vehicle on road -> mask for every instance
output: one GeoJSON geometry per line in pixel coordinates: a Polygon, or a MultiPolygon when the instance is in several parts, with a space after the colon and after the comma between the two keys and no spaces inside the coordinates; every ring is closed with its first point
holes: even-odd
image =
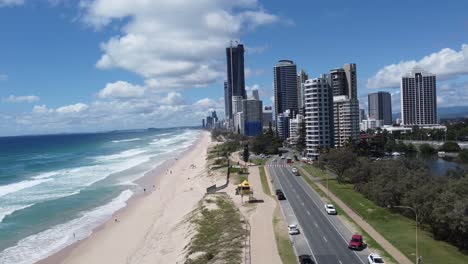
{"type": "Polygon", "coordinates": [[[292,168],[292,170],[291,170],[294,175],[299,176],[299,172],[298,172],[297,168],[292,168]]]}
{"type": "Polygon", "coordinates": [[[313,260],[312,259],[311,255],[301,255],[297,258],[299,259],[299,263],[302,264],[314,264],[313,260]]]}
{"type": "Polygon", "coordinates": [[[278,190],[277,188],[276,193],[278,200],[286,200],[286,198],[283,192],[279,189],[278,190]]]}
{"type": "Polygon", "coordinates": [[[371,264],[383,264],[385,263],[380,255],[379,255],[375,253],[371,253],[368,257],[368,263],[371,264]]]}
{"type": "Polygon", "coordinates": [[[273,158],[272,162],[276,162],[278,160],[274,159],[273,158]]]}
{"type": "Polygon", "coordinates": [[[356,235],[353,235],[348,245],[348,248],[355,250],[360,250],[364,248],[364,244],[362,235],[358,234],[354,234],[356,235]]]}
{"type": "Polygon", "coordinates": [[[295,235],[300,234],[299,228],[297,224],[292,224],[288,226],[288,233],[291,235],[295,235]]]}
{"type": "Polygon", "coordinates": [[[285,156],[281,156],[281,159],[285,159],[285,156]]]}
{"type": "Polygon", "coordinates": [[[337,213],[336,209],[335,208],[332,204],[325,204],[324,206],[327,213],[327,214],[332,215],[336,215],[337,213]]]}
{"type": "Polygon", "coordinates": [[[292,160],[289,156],[286,161],[288,164],[293,162],[292,161],[292,160]]]}

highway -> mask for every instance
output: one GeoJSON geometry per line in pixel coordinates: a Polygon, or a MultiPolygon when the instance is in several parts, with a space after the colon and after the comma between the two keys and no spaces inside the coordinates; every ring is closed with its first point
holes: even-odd
{"type": "Polygon", "coordinates": [[[281,208],[288,224],[298,223],[302,236],[291,236],[295,250],[297,255],[305,254],[312,255],[316,263],[321,264],[362,264],[367,263],[366,258],[369,253],[367,249],[360,251],[353,251],[348,249],[347,245],[352,233],[348,227],[336,216],[326,214],[324,207],[324,203],[318,194],[306,183],[302,177],[294,175],[291,171],[291,167],[283,160],[279,158],[275,158],[276,162],[269,161],[266,166],[273,181],[274,188],[282,190],[288,200],[280,201],[281,208]]]}

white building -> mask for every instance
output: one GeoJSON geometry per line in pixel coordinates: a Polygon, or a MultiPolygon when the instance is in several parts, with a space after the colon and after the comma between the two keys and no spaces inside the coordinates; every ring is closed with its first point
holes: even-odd
{"type": "Polygon", "coordinates": [[[372,129],[374,130],[379,127],[381,127],[384,125],[384,121],[383,120],[379,120],[373,119],[368,118],[367,120],[362,120],[361,124],[360,125],[360,130],[363,131],[367,131],[368,129],[372,129]]]}
{"type": "Polygon", "coordinates": [[[350,99],[345,95],[340,96],[333,96],[334,130],[335,134],[334,138],[334,142],[336,147],[341,147],[345,145],[350,140],[358,140],[360,131],[359,122],[359,101],[356,99],[350,99]]]}
{"type": "Polygon", "coordinates": [[[305,109],[306,135],[307,158],[316,159],[318,158],[320,149],[332,147],[334,146],[334,136],[333,113],[333,91],[328,83],[328,79],[324,74],[321,77],[306,81],[304,85],[305,109]]]}
{"type": "Polygon", "coordinates": [[[289,120],[289,144],[293,145],[297,144],[298,140],[300,136],[301,125],[304,119],[304,116],[299,114],[294,118],[289,120]]]}

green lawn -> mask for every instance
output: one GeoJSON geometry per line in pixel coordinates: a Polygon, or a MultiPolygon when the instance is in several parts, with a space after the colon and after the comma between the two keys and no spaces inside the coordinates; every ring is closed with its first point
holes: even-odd
{"type": "Polygon", "coordinates": [[[256,159],[251,159],[250,162],[256,165],[261,166],[266,164],[266,160],[264,159],[258,158],[254,158],[256,159]]]}
{"type": "MultiPolygon", "coordinates": [[[[331,179],[329,182],[330,191],[336,195],[377,230],[383,236],[411,260],[414,260],[415,248],[415,221],[400,215],[391,213],[389,210],[378,206],[358,192],[353,190],[353,186],[349,184],[340,184],[335,180],[331,179]]],[[[443,263],[449,264],[468,263],[468,256],[462,253],[455,247],[445,242],[434,240],[429,232],[420,230],[419,235],[419,249],[420,253],[423,257],[423,263],[443,263]]],[[[324,178],[325,172],[306,164],[303,168],[314,176],[324,178]]]]}
{"type": "Polygon", "coordinates": [[[266,175],[264,166],[260,166],[259,169],[260,174],[260,178],[262,186],[263,192],[268,195],[271,196],[271,192],[266,175]]]}

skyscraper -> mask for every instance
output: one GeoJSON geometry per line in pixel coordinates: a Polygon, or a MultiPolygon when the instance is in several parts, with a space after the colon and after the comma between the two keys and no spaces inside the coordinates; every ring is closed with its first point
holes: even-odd
{"type": "Polygon", "coordinates": [[[231,46],[226,48],[227,68],[227,81],[224,82],[224,88],[226,119],[233,119],[232,102],[232,96],[240,96],[245,99],[246,97],[247,99],[245,87],[244,62],[244,48],[242,44],[238,44],[236,47],[231,46]]]}
{"type": "Polygon", "coordinates": [[[304,106],[305,108],[304,99],[304,85],[306,81],[307,79],[308,81],[308,74],[303,70],[301,70],[297,75],[297,82],[298,102],[299,113],[304,115],[304,106]]]}
{"type": "Polygon", "coordinates": [[[263,119],[262,110],[262,101],[258,100],[251,98],[253,99],[246,99],[242,100],[243,115],[244,119],[243,133],[247,136],[256,136],[262,133],[262,117],[263,119]]]}
{"type": "Polygon", "coordinates": [[[376,92],[368,94],[368,113],[370,119],[378,120],[382,120],[384,125],[392,125],[392,115],[391,98],[391,94],[387,92],[376,92]]]}
{"type": "Polygon", "coordinates": [[[297,80],[297,74],[296,65],[290,60],[280,60],[274,67],[274,89],[275,111],[275,115],[277,118],[279,114],[284,112],[287,110],[291,110],[292,117],[298,113],[298,103],[297,80]]]}
{"type": "Polygon", "coordinates": [[[403,125],[433,125],[438,123],[436,91],[436,76],[430,73],[426,72],[422,69],[416,66],[411,72],[402,77],[401,86],[401,114],[403,125]]]}
{"type": "Polygon", "coordinates": [[[257,89],[253,89],[255,90],[252,90],[252,97],[256,100],[260,100],[259,95],[259,91],[257,89]]]}
{"type": "Polygon", "coordinates": [[[271,123],[272,126],[273,124],[273,111],[271,106],[265,106],[263,110],[262,120],[263,126],[264,129],[268,129],[271,123]]]}
{"type": "Polygon", "coordinates": [[[359,136],[360,123],[359,120],[359,102],[357,98],[357,81],[356,64],[352,63],[350,64],[345,64],[343,68],[334,69],[330,71],[329,80],[334,98],[334,132],[335,134],[334,138],[335,146],[340,147],[350,140],[357,140],[359,136]]]}
{"type": "Polygon", "coordinates": [[[326,75],[322,75],[320,78],[316,78],[311,80],[307,80],[304,86],[305,106],[306,138],[307,157],[309,158],[316,159],[319,155],[319,150],[322,148],[334,147],[334,134],[333,111],[333,91],[329,84],[329,79],[326,75]]]}

